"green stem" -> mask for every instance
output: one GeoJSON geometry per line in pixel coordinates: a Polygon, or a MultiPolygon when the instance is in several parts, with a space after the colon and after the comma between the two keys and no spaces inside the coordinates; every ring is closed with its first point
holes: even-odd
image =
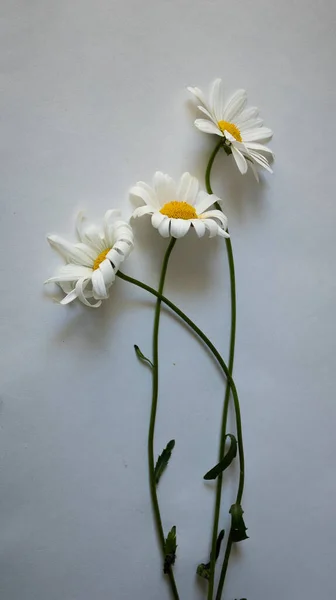
{"type": "Polygon", "coordinates": [[[231,534],[230,532],[227,544],[223,562],[220,578],[215,600],[221,600],[221,597],[228,565],[231,551],[233,542],[232,539],[231,534]]]}
{"type": "MultiPolygon", "coordinates": [[[[233,371],[236,329],[236,295],[235,272],[233,253],[230,237],[225,239],[229,266],[231,298],[231,323],[229,357],[228,366],[231,377],[233,371]]],[[[217,481],[211,548],[210,573],[208,591],[208,600],[212,600],[214,591],[215,563],[215,552],[220,514],[223,474],[220,474],[217,481]]],[[[239,402],[235,403],[235,407],[237,434],[240,466],[239,485],[237,497],[237,502],[240,503],[243,492],[244,484],[244,455],[241,420],[239,402]]],[[[219,449],[219,461],[224,457],[226,432],[230,394],[230,382],[228,381],[226,387],[224,399],[219,449]]],[[[211,155],[206,169],[205,178],[206,189],[209,194],[213,193],[211,185],[211,173],[214,161],[220,149],[224,147],[221,139],[214,149],[211,155]]],[[[232,545],[231,537],[228,541],[218,589],[216,596],[216,600],[220,599],[222,593],[232,545]]],[[[220,205],[217,201],[215,205],[218,210],[222,210],[220,205]]]]}
{"type": "Polygon", "coordinates": [[[177,306],[167,298],[145,283],[120,271],[118,271],[117,276],[124,280],[137,286],[156,297],[167,306],[190,327],[209,349],[219,364],[225,376],[229,381],[233,396],[236,395],[238,399],[237,389],[226,364],[216,347],[199,327],[177,306]]]}
{"type": "Polygon", "coordinates": [[[204,343],[216,359],[229,382],[234,401],[235,407],[239,406],[239,402],[238,393],[234,381],[229,372],[228,367],[219,352],[214,345],[206,335],[187,315],[165,296],[161,294],[153,288],[138,280],[119,271],[116,274],[123,280],[133,284],[150,293],[161,300],[159,301],[166,305],[187,324],[204,343]]]}
{"type": "MultiPolygon", "coordinates": [[[[153,357],[152,380],[152,399],[148,437],[148,455],[149,477],[150,491],[155,521],[160,544],[163,558],[165,557],[165,538],[159,506],[155,478],[154,445],[154,437],[158,398],[158,382],[159,376],[158,369],[159,365],[158,350],[158,339],[160,318],[161,306],[161,295],[163,290],[169,259],[174,246],[177,241],[172,237],[164,257],[161,272],[156,303],[153,330],[153,357]]],[[[176,585],[172,569],[169,569],[168,574],[170,585],[174,599],[179,600],[179,596],[176,585]]]]}
{"type": "MultiPolygon", "coordinates": [[[[203,332],[189,317],[167,298],[159,293],[151,287],[138,280],[118,271],[117,274],[123,280],[133,284],[147,291],[158,298],[183,320],[205,344],[218,362],[226,377],[230,388],[232,392],[236,417],[238,444],[238,448],[240,463],[240,483],[236,501],[240,504],[244,483],[244,454],[242,438],[242,432],[239,400],[237,390],[229,369],[218,351],[207,336],[203,332]]],[[[220,585],[217,592],[216,600],[220,600],[232,545],[232,540],[230,534],[229,536],[221,576],[220,585]]],[[[154,495],[156,499],[156,489],[154,486],[154,495]]],[[[161,530],[163,535],[162,525],[160,519],[161,530]]]]}
{"type": "MultiPolygon", "coordinates": [[[[205,185],[208,193],[211,194],[213,193],[211,188],[210,179],[212,167],[215,159],[221,147],[223,147],[223,140],[221,137],[210,156],[206,170],[205,175],[205,185]]],[[[219,210],[221,210],[221,208],[216,202],[216,206],[219,206],[219,210]]]]}

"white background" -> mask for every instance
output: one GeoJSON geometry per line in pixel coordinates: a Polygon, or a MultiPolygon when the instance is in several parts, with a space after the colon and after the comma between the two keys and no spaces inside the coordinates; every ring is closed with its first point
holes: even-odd
{"type": "MultiPolygon", "coordinates": [[[[250,539],[239,546],[229,568],[225,600],[315,600],[335,596],[335,348],[335,73],[335,3],[331,0],[239,0],[128,0],[124,2],[109,0],[3,0],[1,6],[0,184],[1,190],[1,310],[0,513],[1,600],[167,600],[170,594],[163,578],[152,520],[147,479],[146,444],[151,385],[150,373],[133,355],[134,342],[147,354],[151,351],[153,299],[118,280],[108,302],[96,312],[80,305],[63,307],[52,302],[41,285],[62,261],[46,244],[46,233],[56,232],[74,240],[74,220],[78,209],[85,209],[94,221],[107,209],[122,206],[126,218],[132,211],[127,189],[139,179],[149,181],[157,168],[178,177],[185,169],[202,178],[215,139],[194,129],[195,110],[186,90],[187,84],[207,88],[215,77],[223,77],[229,94],[240,86],[248,89],[250,104],[260,106],[266,125],[274,129],[275,173],[256,184],[251,174],[241,177],[231,159],[221,155],[214,169],[213,188],[225,201],[236,261],[238,305],[237,353],[235,376],[241,399],[246,451],[246,490],[243,503],[250,539]]],[[[174,436],[177,448],[159,489],[165,531],[177,524],[179,548],[175,572],[182,600],[202,600],[205,592],[195,576],[196,563],[207,560],[215,489],[201,477],[216,461],[224,381],[212,359],[190,333],[165,311],[160,335],[160,397],[156,442],[156,453],[174,436]]],[[[228,272],[223,240],[198,240],[193,233],[176,244],[169,270],[165,293],[198,322],[227,358],[229,329],[228,272]]],[[[144,218],[135,223],[137,247],[124,270],[156,286],[166,243],[144,218]]],[[[224,492],[221,525],[228,526],[227,512],[236,492],[237,472],[232,469],[224,492]]]]}

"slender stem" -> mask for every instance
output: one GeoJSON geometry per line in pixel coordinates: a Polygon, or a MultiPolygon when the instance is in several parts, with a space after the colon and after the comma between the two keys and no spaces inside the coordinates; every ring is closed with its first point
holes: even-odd
{"type": "MultiPolygon", "coordinates": [[[[230,237],[225,239],[229,266],[231,298],[231,323],[229,357],[228,365],[230,376],[232,376],[234,360],[236,329],[236,295],[235,272],[233,253],[230,237]]],[[[215,565],[215,551],[218,532],[222,491],[223,473],[217,479],[211,550],[210,573],[208,591],[208,600],[212,600],[214,589],[215,565]]],[[[240,409],[239,402],[235,402],[235,411],[240,465],[239,486],[237,496],[237,503],[241,501],[244,485],[244,455],[240,409]]],[[[230,396],[230,382],[228,381],[226,387],[224,399],[219,449],[219,462],[222,458],[225,450],[226,429],[230,396]]],[[[232,545],[231,537],[229,536],[216,597],[216,600],[220,600],[223,588],[232,545]]],[[[225,149],[221,139],[214,149],[211,155],[206,169],[205,178],[206,189],[209,194],[213,193],[210,180],[213,163],[221,147],[225,149]]],[[[218,210],[222,210],[220,205],[217,201],[215,205],[218,210]]]]}
{"type": "MultiPolygon", "coordinates": [[[[235,275],[232,248],[230,238],[226,238],[226,244],[229,263],[230,276],[231,302],[231,320],[230,345],[228,367],[230,375],[232,375],[233,369],[235,345],[236,319],[236,305],[235,282],[235,275]]],[[[208,591],[208,599],[212,600],[214,589],[215,563],[215,551],[218,532],[222,491],[223,473],[221,473],[217,479],[216,486],[216,493],[214,514],[213,521],[213,527],[211,549],[210,572],[208,591]]],[[[219,461],[223,458],[225,450],[225,445],[227,421],[230,395],[230,384],[228,380],[226,386],[223,407],[220,438],[219,449],[219,461]]],[[[241,452],[238,453],[241,457],[241,452]]]]}
{"type": "MultiPolygon", "coordinates": [[[[148,434],[148,454],[149,476],[150,491],[155,521],[163,558],[165,555],[165,538],[157,495],[155,476],[154,447],[154,437],[158,398],[158,384],[159,376],[158,369],[159,365],[158,352],[158,340],[161,305],[161,300],[160,296],[163,290],[169,259],[174,246],[177,241],[172,237],[164,257],[161,272],[155,311],[153,331],[153,357],[152,380],[152,400],[149,429],[148,434]]],[[[168,575],[173,596],[175,600],[179,600],[179,596],[176,585],[172,569],[169,569],[168,575]]]]}
{"type": "Polygon", "coordinates": [[[148,285],[118,270],[117,276],[124,280],[137,286],[145,290],[161,300],[160,301],[166,305],[187,324],[204,343],[216,359],[230,384],[231,389],[235,405],[235,407],[239,406],[239,402],[238,393],[234,381],[229,372],[228,366],[226,364],[221,355],[214,345],[202,330],[180,309],[166,297],[148,285]]]}
{"type": "Polygon", "coordinates": [[[234,382],[231,376],[227,365],[216,347],[200,328],[177,306],[162,294],[159,294],[156,290],[145,283],[120,271],[118,271],[117,276],[124,280],[145,290],[157,298],[167,306],[190,327],[209,349],[219,364],[225,376],[229,380],[233,396],[235,393],[238,398],[237,390],[234,382]]]}
{"type": "Polygon", "coordinates": [[[231,551],[233,542],[231,535],[231,532],[230,532],[227,544],[222,568],[218,587],[215,600],[221,600],[222,591],[228,566],[231,551]]]}
{"type": "MultiPolygon", "coordinates": [[[[228,366],[230,375],[232,375],[233,369],[235,345],[236,321],[236,298],[235,273],[232,246],[230,238],[226,238],[226,245],[229,265],[231,297],[231,323],[230,340],[229,361],[228,366]]],[[[214,591],[215,564],[216,560],[215,553],[219,522],[222,491],[223,474],[221,473],[217,479],[215,505],[214,511],[210,561],[210,573],[208,589],[208,600],[212,600],[214,591]]],[[[219,449],[219,462],[222,458],[225,451],[226,428],[227,423],[230,393],[230,387],[229,382],[227,382],[224,399],[223,408],[219,449]]],[[[205,178],[206,189],[209,194],[213,193],[210,180],[212,167],[215,159],[222,145],[222,140],[220,140],[214,149],[211,155],[206,169],[205,178]]],[[[221,207],[217,201],[214,206],[221,211],[221,207]]]]}
{"type": "MultiPolygon", "coordinates": [[[[240,503],[243,491],[244,481],[244,456],[239,399],[235,384],[228,367],[218,351],[211,341],[204,333],[189,317],[167,298],[149,286],[138,280],[118,271],[117,274],[120,278],[145,290],[157,297],[185,322],[204,343],[216,359],[223,371],[232,392],[236,416],[238,445],[238,449],[240,464],[240,483],[236,502],[240,503]]],[[[224,583],[227,568],[231,551],[232,543],[231,535],[229,535],[219,586],[217,591],[216,600],[220,600],[224,583]]],[[[154,486],[154,493],[157,503],[155,484],[154,486]]],[[[160,525],[163,536],[162,524],[160,519],[160,525]]]]}
{"type": "MultiPolygon", "coordinates": [[[[213,193],[211,188],[210,179],[212,167],[215,159],[221,147],[223,147],[223,140],[221,137],[210,156],[208,164],[206,169],[205,176],[205,185],[208,193],[211,194],[213,193]]],[[[221,210],[221,208],[219,205],[219,210],[221,210]]]]}

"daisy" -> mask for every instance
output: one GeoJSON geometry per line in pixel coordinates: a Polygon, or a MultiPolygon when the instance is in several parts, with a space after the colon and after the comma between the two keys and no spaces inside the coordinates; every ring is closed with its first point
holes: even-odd
{"type": "Polygon", "coordinates": [[[133,233],[129,224],[119,219],[120,211],[116,210],[108,210],[105,215],[103,221],[103,227],[98,227],[94,225],[83,226],[83,213],[79,215],[77,227],[79,242],[73,244],[56,235],[49,235],[47,239],[51,245],[65,258],[67,264],[61,267],[56,275],[44,283],[56,282],[66,294],[60,304],[68,304],[77,298],[87,306],[96,308],[100,306],[102,300],[108,298],[108,291],[114,281],[120,265],[133,249],[133,233]],[[92,299],[98,301],[92,303],[92,299]]]}
{"type": "Polygon", "coordinates": [[[160,172],[156,172],[153,179],[153,187],[141,181],[130,189],[130,194],[141,198],[145,204],[134,211],[132,217],[140,217],[146,214],[152,215],[151,220],[153,227],[157,229],[162,236],[180,238],[186,235],[190,228],[194,228],[198,237],[202,237],[207,229],[210,238],[217,235],[229,237],[227,230],[227,217],[219,210],[207,210],[213,203],[220,200],[214,195],[210,195],[199,189],[199,181],[187,172],[183,174],[177,184],[171,177],[160,172]]]}
{"type": "Polygon", "coordinates": [[[197,108],[208,118],[196,119],[195,126],[204,132],[221,136],[224,142],[231,150],[237,165],[242,174],[246,174],[249,163],[258,181],[257,165],[272,173],[269,163],[262,153],[267,153],[273,156],[272,151],[260,142],[269,140],[273,134],[272,130],[263,126],[263,120],[258,117],[259,113],[257,107],[245,108],[247,101],[247,94],[245,90],[237,90],[229,100],[225,101],[223,86],[221,79],[216,79],[212,86],[208,104],[200,88],[188,86],[188,90],[202,103],[197,108]]]}

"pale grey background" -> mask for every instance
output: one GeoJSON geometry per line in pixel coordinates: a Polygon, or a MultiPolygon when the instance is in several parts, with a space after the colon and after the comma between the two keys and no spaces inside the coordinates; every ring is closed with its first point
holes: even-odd
{"type": "MultiPolygon", "coordinates": [[[[1,161],[1,310],[0,517],[0,600],[154,600],[170,598],[161,573],[149,502],[145,448],[151,389],[150,372],[134,359],[133,342],[150,352],[153,305],[151,299],[119,280],[103,309],[91,312],[80,305],[62,308],[45,297],[42,284],[60,262],[44,240],[48,231],[73,237],[75,212],[82,207],[96,220],[108,208],[122,206],[126,217],[131,211],[126,191],[138,179],[149,180],[157,168],[177,177],[186,168],[201,178],[215,139],[193,129],[194,110],[185,89],[188,84],[206,88],[217,75],[225,80],[229,91],[245,86],[251,103],[260,106],[267,125],[274,129],[275,173],[257,185],[250,173],[242,178],[229,159],[222,157],[216,164],[213,181],[215,191],[224,198],[236,257],[238,301],[236,380],[240,392],[245,436],[247,478],[244,505],[250,538],[230,565],[226,600],[315,600],[335,595],[335,370],[335,94],[335,4],[333,0],[281,2],[277,0],[172,0],[120,1],[106,0],[3,0],[1,4],[1,161]]],[[[216,459],[223,378],[201,346],[167,312],[161,321],[161,388],[157,435],[157,452],[171,437],[176,437],[175,455],[159,489],[165,529],[177,524],[179,545],[176,576],[183,600],[199,600],[204,597],[194,575],[196,563],[207,558],[214,493],[200,478],[216,459]]],[[[201,325],[226,356],[228,347],[228,272],[222,240],[199,240],[192,234],[176,245],[165,291],[201,325]]],[[[143,220],[136,223],[137,249],[127,263],[127,271],[156,286],[165,241],[143,220]]],[[[234,496],[237,473],[231,473],[223,503],[226,510],[234,496]]]]}

